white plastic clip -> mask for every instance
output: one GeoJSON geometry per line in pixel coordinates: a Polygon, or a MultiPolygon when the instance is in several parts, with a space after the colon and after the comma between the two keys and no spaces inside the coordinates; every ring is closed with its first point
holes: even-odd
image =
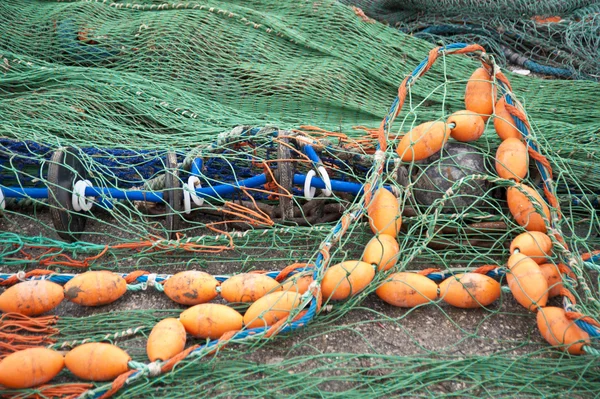
{"type": "MultiPolygon", "coordinates": [[[[317,171],[323,180],[326,188],[322,190],[325,196],[332,196],[332,188],[331,181],[325,167],[321,165],[317,167],[317,171]]],[[[311,200],[314,196],[317,188],[311,187],[312,178],[317,174],[314,170],[310,170],[307,174],[306,179],[304,185],[304,192],[306,199],[311,200]]]]}
{"type": "Polygon", "coordinates": [[[204,202],[204,199],[199,197],[196,193],[196,188],[201,186],[200,179],[196,176],[190,176],[186,185],[185,183],[183,188],[184,202],[184,209],[186,214],[189,214],[191,211],[191,200],[198,206],[202,206],[204,202]]]}
{"type": "Polygon", "coordinates": [[[85,197],[85,191],[87,187],[93,187],[92,183],[88,180],[80,180],[75,183],[72,195],[72,203],[74,210],[78,212],[83,211],[88,211],[92,208],[93,204],[93,197],[85,197]]]}

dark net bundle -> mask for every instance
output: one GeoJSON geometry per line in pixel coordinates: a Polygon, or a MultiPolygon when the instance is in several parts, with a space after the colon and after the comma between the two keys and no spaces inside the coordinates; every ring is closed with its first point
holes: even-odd
{"type": "Polygon", "coordinates": [[[598,80],[600,76],[599,52],[600,24],[600,3],[596,0],[546,1],[518,0],[488,1],[469,0],[427,1],[397,0],[342,0],[347,4],[359,7],[370,17],[393,26],[403,32],[433,43],[475,42],[484,44],[489,51],[493,52],[501,65],[516,65],[534,72],[550,76],[564,78],[598,80]]]}
{"type": "MultiPolygon", "coordinates": [[[[597,330],[593,323],[600,316],[597,251],[600,247],[598,211],[600,146],[596,138],[600,129],[599,84],[590,81],[544,80],[505,73],[529,123],[528,141],[553,169],[550,179],[532,158],[523,182],[542,195],[546,183],[557,202],[551,205],[552,265],[565,264],[564,293],[548,300],[548,306],[567,307],[591,337],[578,357],[549,346],[536,327],[536,315],[517,303],[506,278],[510,242],[525,230],[510,213],[505,193],[515,182],[498,177],[494,160],[500,143],[491,116],[480,139],[463,144],[451,138],[442,150],[418,162],[402,161],[396,151],[403,136],[421,123],[444,120],[464,107],[465,85],[483,57],[480,50],[467,54],[450,54],[466,45],[444,49],[425,74],[432,44],[363,17],[359,11],[335,1],[195,1],[171,3],[156,1],[13,1],[0,1],[0,174],[0,189],[4,198],[0,232],[0,296],[24,282],[43,279],[64,286],[86,271],[108,271],[123,278],[125,289],[119,300],[100,306],[80,306],[70,295],[39,318],[0,313],[0,359],[32,345],[68,352],[84,343],[112,343],[128,353],[127,371],[106,381],[84,381],[65,368],[44,386],[13,390],[0,386],[0,397],[120,397],[124,398],[253,397],[591,397],[600,390],[597,330]],[[280,283],[294,276],[310,277],[312,283],[280,330],[243,328],[221,340],[187,336],[186,350],[172,362],[151,362],[145,350],[149,335],[160,320],[180,317],[190,307],[167,296],[167,282],[179,272],[208,272],[220,285],[220,292],[210,301],[245,315],[253,304],[227,300],[223,294],[225,282],[242,273],[264,274],[280,283]],[[318,296],[328,268],[362,259],[374,235],[368,209],[376,189],[388,190],[396,199],[403,222],[395,240],[399,250],[390,270],[374,271],[362,290],[340,300],[318,296]],[[459,273],[476,272],[495,280],[499,298],[475,309],[455,308],[439,296],[415,308],[394,307],[380,299],[376,291],[396,272],[409,272],[427,279],[435,287],[459,273]],[[412,73],[402,109],[393,124],[389,115],[398,108],[398,86],[412,73]]],[[[520,9],[532,14],[581,13],[588,3],[555,1],[520,9]]],[[[503,2],[485,16],[517,18],[503,2]]],[[[596,36],[567,35],[581,47],[592,46],[596,36]]],[[[412,1],[412,10],[427,16],[423,3],[412,1]]],[[[431,2],[431,11],[443,10],[447,2],[431,2]]],[[[495,51],[496,42],[479,40],[488,51],[495,51]]],[[[594,24],[580,27],[592,33],[594,24]]],[[[485,36],[466,37],[470,43],[485,36]]]]}

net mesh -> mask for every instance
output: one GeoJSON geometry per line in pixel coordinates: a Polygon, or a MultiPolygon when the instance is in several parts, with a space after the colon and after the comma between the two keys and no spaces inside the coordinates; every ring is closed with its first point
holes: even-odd
{"type": "Polygon", "coordinates": [[[342,0],[347,4],[359,7],[370,17],[389,24],[402,31],[433,43],[472,42],[483,43],[487,50],[494,53],[501,64],[515,64],[537,73],[565,78],[598,80],[600,68],[598,61],[599,50],[600,6],[596,0],[553,1],[509,0],[487,2],[468,0],[434,1],[392,0],[342,0]]]}
{"type": "MultiPolygon", "coordinates": [[[[404,108],[387,133],[385,156],[378,155],[377,127],[394,102],[400,82],[429,54],[429,43],[359,17],[351,8],[337,2],[258,1],[234,2],[1,2],[0,9],[7,22],[0,26],[0,184],[5,200],[0,237],[0,270],[3,285],[45,275],[62,284],[83,270],[111,270],[127,276],[128,292],[114,304],[89,309],[64,300],[51,314],[59,317],[37,321],[43,344],[65,351],[84,342],[113,342],[132,356],[131,369],[142,370],[113,393],[118,397],[187,397],[200,394],[218,397],[339,396],[586,397],[599,391],[597,342],[593,339],[584,356],[570,356],[549,346],[538,333],[534,315],[516,303],[502,276],[512,238],[523,231],[508,211],[505,190],[515,183],[497,177],[494,164],[499,141],[490,118],[483,136],[473,143],[450,142],[437,159],[414,163],[400,162],[394,151],[398,138],[422,122],[442,120],[464,107],[464,86],[479,63],[466,55],[442,56],[408,91],[404,108]],[[292,334],[248,336],[244,330],[214,355],[213,340],[159,375],[151,375],[144,346],[154,324],[167,317],[177,317],[185,308],[166,298],[161,284],[148,284],[149,272],[160,282],[183,270],[203,270],[224,281],[229,275],[258,270],[277,272],[294,263],[304,263],[321,283],[325,266],[362,258],[365,246],[373,236],[366,213],[365,198],[380,184],[399,195],[403,218],[398,240],[400,255],[392,271],[378,273],[363,291],[342,302],[325,300],[317,313],[315,301],[305,294],[301,329],[292,334]],[[504,285],[499,301],[473,311],[454,308],[441,300],[412,309],[393,308],[373,293],[394,271],[422,272],[438,283],[457,272],[472,270],[494,264],[489,273],[504,285]],[[316,198],[308,201],[304,186],[311,173],[316,198]],[[323,166],[332,182],[333,194],[327,197],[323,166]],[[75,182],[87,180],[94,189],[74,189],[75,182]]],[[[556,225],[576,260],[563,284],[572,294],[573,310],[597,320],[600,315],[598,268],[593,256],[579,257],[600,249],[597,213],[600,109],[594,100],[600,93],[597,82],[542,80],[511,75],[512,90],[527,112],[531,141],[552,165],[554,190],[562,216],[556,225]]],[[[100,383],[74,387],[80,381],[66,370],[49,384],[65,397],[69,388],[99,398],[112,384],[100,383]]],[[[51,389],[0,390],[7,397],[53,396],[51,389]]],[[[541,192],[544,182],[533,161],[525,183],[541,192]]],[[[566,253],[556,250],[549,262],[563,263],[566,253]]],[[[0,332],[8,340],[14,331],[0,323],[0,332]]],[[[188,347],[207,343],[188,336],[188,347]]],[[[249,304],[231,305],[243,314],[249,304]]],[[[15,348],[0,346],[3,357],[15,348]]],[[[563,307],[560,296],[548,304],[563,307]]],[[[577,3],[564,12],[585,6],[577,3]]]]}

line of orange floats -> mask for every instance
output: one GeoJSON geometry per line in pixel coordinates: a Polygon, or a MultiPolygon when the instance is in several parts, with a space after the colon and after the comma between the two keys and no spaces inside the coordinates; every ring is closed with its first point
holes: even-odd
{"type": "MultiPolygon", "coordinates": [[[[503,97],[496,102],[496,90],[486,69],[478,68],[468,82],[465,97],[466,110],[453,113],[445,123],[437,121],[421,124],[405,135],[398,144],[397,153],[403,161],[411,162],[425,159],[440,150],[450,137],[460,141],[475,141],[483,134],[485,122],[495,109],[494,127],[502,141],[496,155],[496,170],[500,177],[516,181],[522,189],[536,199],[544,214],[540,215],[527,197],[513,186],[506,191],[509,210],[517,222],[527,231],[516,237],[510,247],[511,255],[508,261],[507,283],[515,299],[528,310],[537,311],[537,324],[542,336],[551,344],[572,354],[580,354],[584,345],[589,343],[589,335],[567,318],[564,309],[546,306],[548,298],[561,294],[562,280],[559,269],[553,263],[544,263],[552,249],[552,241],[546,234],[545,218],[550,216],[548,207],[536,190],[519,182],[526,176],[528,168],[528,154],[520,132],[515,128],[503,97]]],[[[234,276],[221,284],[211,275],[198,271],[184,271],[173,276],[164,283],[164,293],[174,301],[191,307],[180,314],[179,319],[169,318],[158,322],[147,339],[147,355],[152,362],[166,360],[185,350],[186,334],[201,338],[217,339],[225,333],[242,329],[269,326],[289,316],[290,312],[300,304],[302,295],[312,282],[312,273],[294,276],[282,284],[265,275],[248,273],[234,276]],[[207,302],[217,297],[219,290],[222,297],[229,302],[252,302],[244,315],[225,305],[207,302]]],[[[13,353],[0,361],[0,384],[13,388],[26,388],[44,384],[56,376],[65,366],[76,376],[84,380],[99,381],[111,380],[128,370],[131,359],[126,352],[114,345],[97,342],[77,346],[66,354],[47,348],[32,348],[13,353]]],[[[370,226],[375,235],[366,246],[362,260],[345,261],[326,269],[320,287],[324,300],[344,300],[364,290],[373,280],[377,271],[387,271],[395,265],[399,255],[399,246],[396,238],[402,223],[399,200],[390,192],[380,187],[375,193],[367,208],[370,226]]],[[[90,271],[74,277],[64,287],[46,280],[35,280],[20,283],[6,290],[0,297],[0,310],[34,316],[51,310],[65,298],[82,306],[101,306],[115,301],[127,291],[127,283],[120,275],[106,271],[90,271]]],[[[375,291],[382,300],[394,306],[413,307],[441,299],[453,306],[464,308],[488,306],[501,296],[500,284],[492,278],[480,273],[456,274],[438,284],[421,274],[403,272],[391,274],[375,291]]]]}

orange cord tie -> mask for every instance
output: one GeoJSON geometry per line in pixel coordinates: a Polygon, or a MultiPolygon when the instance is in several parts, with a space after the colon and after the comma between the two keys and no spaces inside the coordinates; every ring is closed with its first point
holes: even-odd
{"type": "Polygon", "coordinates": [[[149,272],[141,270],[137,270],[128,274],[124,278],[127,284],[130,284],[136,281],[137,279],[138,278],[144,275],[150,274],[149,272]]]}
{"type": "Polygon", "coordinates": [[[290,273],[300,268],[313,267],[314,267],[314,265],[307,263],[294,263],[282,269],[279,273],[275,278],[276,281],[281,282],[287,278],[290,273]]]}
{"type": "Polygon", "coordinates": [[[567,289],[563,287],[560,291],[560,295],[567,297],[571,302],[575,306],[577,302],[573,294],[567,289]]]}
{"type": "Polygon", "coordinates": [[[581,258],[583,261],[587,261],[588,260],[594,256],[600,254],[600,250],[597,250],[595,251],[581,254],[581,258]]]}
{"type": "Polygon", "coordinates": [[[563,274],[564,274],[571,278],[575,280],[576,278],[576,277],[572,271],[566,264],[560,263],[557,266],[560,273],[563,274]]]}
{"type": "Polygon", "coordinates": [[[354,6],[352,6],[352,8],[354,12],[363,22],[370,23],[375,23],[375,20],[372,19],[367,16],[361,8],[354,6]]]}
{"type": "Polygon", "coordinates": [[[471,273],[484,274],[484,275],[491,271],[497,269],[497,266],[493,265],[484,265],[472,271],[471,272],[471,273]]]}
{"type": "Polygon", "coordinates": [[[437,268],[428,268],[417,272],[417,274],[419,274],[425,276],[429,275],[429,274],[441,272],[441,269],[437,268]]]}

